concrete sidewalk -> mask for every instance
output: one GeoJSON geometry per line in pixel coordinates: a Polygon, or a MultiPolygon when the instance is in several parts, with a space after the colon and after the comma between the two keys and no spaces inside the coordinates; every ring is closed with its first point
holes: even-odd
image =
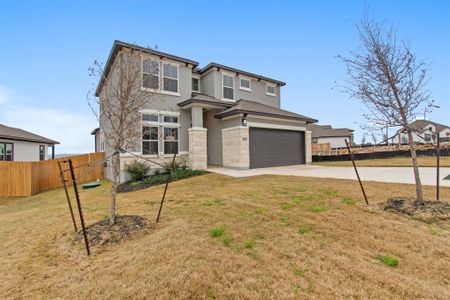
{"type": "MultiPolygon", "coordinates": [[[[219,167],[208,167],[208,171],[234,177],[244,177],[262,175],[275,175],[298,176],[325,178],[346,179],[357,180],[353,167],[339,167],[325,166],[303,165],[294,165],[292,166],[287,166],[267,168],[262,168],[246,170],[238,170],[219,167]]],[[[373,181],[393,183],[402,183],[413,184],[415,183],[413,171],[412,167],[359,167],[358,170],[363,181],[373,181]]],[[[424,167],[420,169],[421,184],[435,186],[436,184],[436,168],[424,167]]],[[[450,187],[450,180],[443,180],[443,178],[450,174],[450,168],[440,168],[440,186],[450,187]]]]}

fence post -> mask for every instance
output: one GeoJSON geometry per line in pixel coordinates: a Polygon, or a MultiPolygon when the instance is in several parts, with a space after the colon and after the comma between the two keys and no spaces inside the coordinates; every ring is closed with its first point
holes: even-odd
{"type": "Polygon", "coordinates": [[[362,192],[363,193],[366,204],[369,205],[369,204],[364,188],[361,180],[355,163],[354,158],[353,152],[352,152],[347,140],[346,138],[345,141],[350,157],[352,161],[353,166],[357,176],[357,178],[359,182],[362,192]]]}

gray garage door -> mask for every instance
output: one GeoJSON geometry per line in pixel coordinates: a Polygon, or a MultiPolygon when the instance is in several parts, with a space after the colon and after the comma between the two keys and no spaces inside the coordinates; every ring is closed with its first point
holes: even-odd
{"type": "Polygon", "coordinates": [[[302,131],[278,130],[274,129],[256,128],[250,128],[249,142],[250,152],[250,168],[255,168],[277,166],[299,164],[305,164],[305,133],[302,131]]]}

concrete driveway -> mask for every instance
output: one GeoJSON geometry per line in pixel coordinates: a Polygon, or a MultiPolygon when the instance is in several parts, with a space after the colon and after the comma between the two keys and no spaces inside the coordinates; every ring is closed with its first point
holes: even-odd
{"type": "MultiPolygon", "coordinates": [[[[266,168],[262,168],[246,170],[238,170],[219,167],[208,167],[208,171],[234,177],[244,177],[270,174],[271,175],[301,176],[310,177],[345,179],[357,180],[353,167],[340,167],[326,166],[304,165],[294,165],[292,166],[287,166],[266,168]]],[[[358,170],[363,181],[373,181],[395,183],[400,183],[415,184],[414,176],[412,167],[359,167],[358,170]]],[[[420,173],[422,184],[436,186],[436,172],[435,168],[424,167],[420,169],[420,173]]],[[[443,178],[450,174],[450,168],[440,168],[440,185],[450,187],[450,180],[443,180],[443,178]]]]}

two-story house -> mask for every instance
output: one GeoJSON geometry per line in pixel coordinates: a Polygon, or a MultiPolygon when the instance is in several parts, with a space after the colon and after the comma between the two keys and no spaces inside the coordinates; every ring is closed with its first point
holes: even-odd
{"type": "MultiPolygon", "coordinates": [[[[450,142],[450,127],[448,126],[431,121],[429,120],[419,119],[410,123],[410,127],[413,131],[413,139],[414,143],[423,144],[437,144],[437,136],[439,136],[439,141],[442,143],[450,142]]],[[[402,131],[397,134],[393,139],[393,143],[408,144],[408,135],[406,131],[402,131]]]]}
{"type": "MultiPolygon", "coordinates": [[[[234,68],[215,63],[211,63],[202,68],[198,67],[199,63],[192,60],[118,41],[115,41],[105,68],[104,78],[108,77],[114,67],[114,57],[121,51],[132,48],[138,50],[141,57],[142,81],[141,92],[156,91],[160,94],[157,101],[153,100],[141,108],[141,137],[133,153],[159,161],[169,160],[176,153],[187,160],[192,169],[206,169],[208,165],[242,169],[298,164],[307,164],[311,162],[311,132],[306,129],[307,124],[317,122],[317,120],[292,112],[280,109],[281,95],[281,87],[286,84],[281,81],[234,68]]],[[[95,135],[96,151],[105,151],[108,156],[112,151],[105,142],[103,132],[108,129],[100,123],[100,127],[91,133],[95,135]]],[[[97,97],[102,97],[102,90],[109,81],[105,80],[99,83],[96,93],[97,97]]],[[[135,157],[125,153],[121,155],[122,167],[135,157]]]]}

